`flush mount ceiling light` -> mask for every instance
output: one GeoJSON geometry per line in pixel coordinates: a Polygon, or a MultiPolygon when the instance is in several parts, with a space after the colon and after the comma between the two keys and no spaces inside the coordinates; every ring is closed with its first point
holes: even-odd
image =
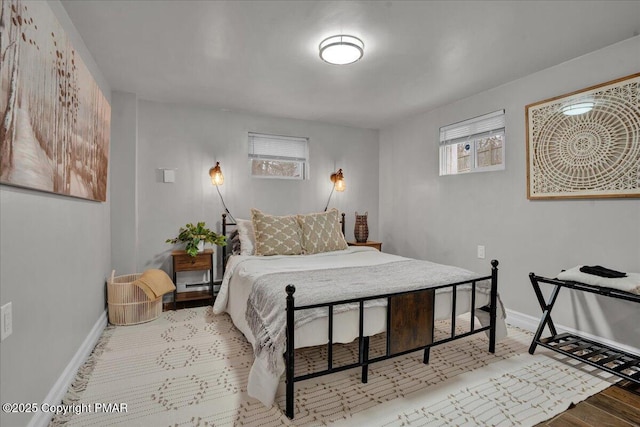
{"type": "Polygon", "coordinates": [[[581,102],[565,105],[561,110],[563,114],[571,116],[583,114],[588,112],[592,110],[594,106],[594,102],[590,101],[581,102]]]}
{"type": "Polygon", "coordinates": [[[364,42],[355,36],[345,35],[337,35],[326,38],[319,44],[319,54],[321,59],[331,64],[340,65],[352,64],[362,58],[364,51],[364,42]]]}

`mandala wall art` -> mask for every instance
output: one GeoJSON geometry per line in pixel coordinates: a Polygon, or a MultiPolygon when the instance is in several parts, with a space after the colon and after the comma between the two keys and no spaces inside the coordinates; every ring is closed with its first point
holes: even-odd
{"type": "Polygon", "coordinates": [[[525,106],[527,132],[527,195],[529,199],[640,197],[640,73],[560,96],[525,106]]]}

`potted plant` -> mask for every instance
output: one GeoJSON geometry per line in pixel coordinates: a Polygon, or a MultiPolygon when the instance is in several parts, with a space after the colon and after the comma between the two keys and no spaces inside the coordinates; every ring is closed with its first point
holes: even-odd
{"type": "Polygon", "coordinates": [[[226,236],[218,234],[206,227],[205,222],[198,222],[196,225],[189,223],[180,228],[178,236],[174,238],[167,239],[165,243],[171,243],[175,244],[179,242],[187,243],[185,249],[187,254],[194,257],[204,249],[204,243],[214,244],[218,246],[226,246],[226,236]]]}

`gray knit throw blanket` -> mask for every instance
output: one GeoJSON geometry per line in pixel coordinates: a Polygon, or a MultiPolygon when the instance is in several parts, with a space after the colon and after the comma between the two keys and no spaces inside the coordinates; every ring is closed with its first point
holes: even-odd
{"type": "MultiPolygon", "coordinates": [[[[266,274],[258,278],[254,283],[247,302],[246,319],[255,338],[254,351],[256,358],[266,351],[269,368],[273,374],[277,375],[277,362],[285,350],[286,328],[286,285],[293,284],[296,288],[294,305],[299,306],[400,292],[426,288],[473,279],[480,276],[465,269],[418,260],[408,260],[363,267],[351,267],[266,274]]],[[[295,327],[297,328],[318,318],[328,316],[328,308],[322,308],[295,311],[295,327]]],[[[335,314],[357,308],[357,303],[333,307],[335,314]]],[[[478,282],[477,291],[490,293],[489,281],[478,282]]],[[[386,305],[386,298],[367,302],[364,307],[386,305]]],[[[437,292],[451,292],[451,287],[438,290],[437,292]]]]}

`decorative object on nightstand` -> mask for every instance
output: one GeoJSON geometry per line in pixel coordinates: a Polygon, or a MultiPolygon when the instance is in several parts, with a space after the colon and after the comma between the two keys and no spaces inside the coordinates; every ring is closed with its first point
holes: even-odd
{"type": "Polygon", "coordinates": [[[363,246],[372,247],[378,250],[379,251],[381,251],[382,242],[373,241],[357,242],[349,241],[351,242],[347,242],[349,246],[363,246]]]}
{"type": "Polygon", "coordinates": [[[171,243],[175,244],[179,242],[186,243],[185,252],[192,257],[196,257],[200,253],[204,252],[204,244],[207,243],[214,244],[220,246],[226,245],[226,236],[220,235],[207,228],[205,222],[198,222],[196,225],[189,223],[180,228],[178,236],[174,238],[167,239],[165,243],[171,243]]]}
{"type": "Polygon", "coordinates": [[[330,179],[333,184],[327,203],[324,209],[325,213],[327,210],[334,190],[340,192],[344,192],[346,188],[346,184],[344,178],[342,169],[339,169],[338,171],[330,175],[330,179]]]}
{"type": "Polygon", "coordinates": [[[367,242],[368,237],[369,233],[368,226],[367,222],[368,212],[362,215],[358,214],[358,212],[355,212],[355,216],[356,218],[355,222],[354,235],[356,242],[361,243],[367,242]]]}

